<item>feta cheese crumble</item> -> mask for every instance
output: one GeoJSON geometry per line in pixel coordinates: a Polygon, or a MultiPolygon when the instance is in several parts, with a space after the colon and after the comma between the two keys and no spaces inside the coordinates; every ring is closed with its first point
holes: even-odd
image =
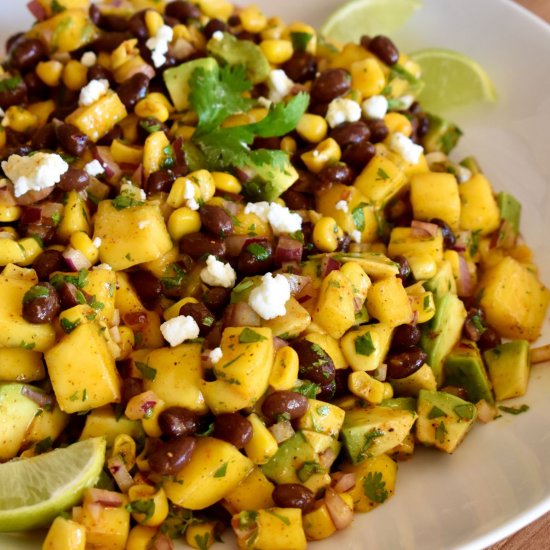
{"type": "Polygon", "coordinates": [[[226,288],[231,288],[235,285],[236,279],[236,273],[230,264],[219,261],[215,256],[209,255],[206,261],[206,267],[201,270],[200,275],[201,280],[206,284],[212,286],[218,286],[226,288]]]}
{"type": "Polygon", "coordinates": [[[177,346],[187,340],[198,338],[200,331],[199,326],[191,316],[179,315],[165,322],[160,325],[160,330],[165,340],[169,343],[171,347],[177,346]]]}
{"type": "Polygon", "coordinates": [[[131,183],[123,183],[120,188],[120,193],[128,195],[136,200],[145,201],[147,197],[145,191],[139,187],[136,186],[131,183]]]}
{"type": "Polygon", "coordinates": [[[94,247],[98,248],[100,247],[102,243],[102,239],[99,237],[97,237],[93,239],[92,243],[94,247]]]}
{"type": "Polygon", "coordinates": [[[336,98],[330,102],[327,112],[326,117],[325,117],[330,127],[333,128],[345,122],[355,122],[361,119],[361,107],[356,101],[344,98],[336,98]]]}
{"type": "Polygon", "coordinates": [[[86,164],[84,167],[85,172],[89,175],[94,177],[103,174],[105,170],[99,160],[95,159],[86,164]]]}
{"type": "Polygon", "coordinates": [[[79,106],[88,106],[92,104],[98,100],[106,94],[109,88],[109,84],[108,80],[104,79],[93,79],[86,85],[81,89],[79,99],[79,106]]]}
{"type": "Polygon", "coordinates": [[[269,320],[286,314],[286,309],[285,304],[290,298],[290,285],[287,278],[281,274],[277,274],[274,278],[272,273],[266,273],[262,278],[262,283],[251,291],[248,302],[254,311],[264,320],[269,320]]]}
{"type": "Polygon", "coordinates": [[[191,181],[187,180],[186,179],[183,197],[186,201],[186,206],[190,209],[195,211],[199,209],[200,205],[195,198],[195,187],[191,181]]]}
{"type": "Polygon", "coordinates": [[[217,347],[210,351],[209,356],[210,362],[215,365],[216,364],[220,361],[223,356],[223,353],[220,347],[217,347]]]}
{"type": "Polygon", "coordinates": [[[404,134],[400,132],[395,132],[390,138],[389,145],[392,150],[402,156],[404,160],[412,164],[417,164],[423,151],[423,147],[414,143],[413,141],[404,134]]]}
{"type": "Polygon", "coordinates": [[[356,243],[360,243],[361,241],[361,233],[359,230],[355,230],[350,233],[350,235],[351,239],[356,243]]]}
{"type": "Polygon", "coordinates": [[[80,61],[84,66],[89,68],[93,66],[97,63],[97,56],[94,52],[90,51],[88,51],[83,54],[80,61]]]}
{"type": "Polygon", "coordinates": [[[152,58],[154,66],[157,68],[161,67],[166,61],[166,54],[168,51],[168,47],[173,38],[173,29],[167,25],[162,25],[159,29],[154,37],[149,38],[146,42],[146,46],[152,53],[152,58]]]}
{"type": "Polygon", "coordinates": [[[292,233],[301,230],[302,224],[302,219],[299,214],[291,212],[288,208],[273,202],[262,201],[257,203],[249,203],[245,206],[244,213],[248,214],[252,213],[257,215],[261,219],[270,223],[275,235],[279,235],[283,233],[292,233]]]}
{"type": "Polygon", "coordinates": [[[348,202],[345,200],[341,200],[337,202],[335,206],[336,209],[344,212],[348,212],[349,211],[348,202]]]}
{"type": "Polygon", "coordinates": [[[212,36],[212,39],[218,42],[222,40],[223,40],[224,35],[223,31],[219,30],[218,30],[214,32],[212,36]]]}
{"type": "Polygon", "coordinates": [[[382,95],[375,95],[367,99],[362,102],[362,110],[365,118],[372,119],[382,119],[386,115],[388,108],[388,101],[386,97],[382,95]]]}
{"type": "Polygon", "coordinates": [[[290,93],[295,84],[286,74],[283,69],[276,69],[271,71],[268,77],[267,83],[269,91],[269,99],[274,102],[279,102],[290,93]]]}
{"type": "Polygon", "coordinates": [[[38,152],[30,156],[21,156],[14,154],[9,156],[7,160],[2,162],[1,167],[5,174],[12,182],[14,186],[14,193],[15,197],[19,197],[30,191],[39,191],[53,186],[60,181],[61,177],[69,168],[68,162],[67,164],[60,155],[53,153],[48,153],[38,152]]]}
{"type": "Polygon", "coordinates": [[[464,183],[469,180],[472,176],[472,172],[467,168],[460,165],[458,165],[454,168],[456,168],[456,176],[459,182],[460,183],[464,183]]]}
{"type": "Polygon", "coordinates": [[[402,110],[408,110],[414,102],[415,101],[415,97],[411,95],[404,95],[406,96],[401,96],[399,99],[399,109],[402,110]]]}

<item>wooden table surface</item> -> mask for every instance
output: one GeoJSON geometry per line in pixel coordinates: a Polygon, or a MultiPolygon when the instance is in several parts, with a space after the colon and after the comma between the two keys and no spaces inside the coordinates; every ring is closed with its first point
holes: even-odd
{"type": "MultiPolygon", "coordinates": [[[[488,550],[542,550],[550,548],[550,512],[541,518],[513,535],[487,549],[488,550]]],[[[520,4],[550,23],[550,0],[515,0],[520,4]]]]}

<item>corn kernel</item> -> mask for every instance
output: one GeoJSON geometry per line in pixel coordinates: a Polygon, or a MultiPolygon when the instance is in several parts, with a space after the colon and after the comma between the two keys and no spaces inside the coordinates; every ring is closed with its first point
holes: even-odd
{"type": "Polygon", "coordinates": [[[190,140],[197,129],[193,126],[177,123],[171,127],[170,133],[174,138],[181,137],[185,140],[190,140]]]}
{"type": "Polygon", "coordinates": [[[137,525],[131,529],[126,543],[125,550],[148,550],[151,546],[152,541],[159,531],[154,528],[141,525],[137,525]]]}
{"type": "Polygon", "coordinates": [[[174,241],[178,241],[185,235],[199,231],[201,226],[201,221],[198,212],[186,207],[181,207],[172,212],[168,220],[167,227],[170,235],[174,241]]]}
{"type": "Polygon", "coordinates": [[[97,262],[99,258],[99,250],[94,244],[92,240],[85,231],[77,231],[70,236],[69,242],[72,247],[80,252],[93,264],[97,262]]]}
{"type": "Polygon", "coordinates": [[[220,192],[231,193],[237,194],[241,192],[242,186],[239,181],[236,177],[228,173],[224,172],[212,172],[212,176],[214,180],[216,191],[220,192]]]}
{"type": "Polygon", "coordinates": [[[54,87],[58,86],[60,81],[63,70],[63,64],[59,61],[53,60],[49,60],[51,61],[39,62],[36,67],[36,73],[39,77],[47,86],[54,87]]]}
{"type": "Polygon", "coordinates": [[[43,101],[32,103],[27,106],[27,110],[37,117],[37,126],[40,127],[44,126],[47,122],[50,115],[56,108],[55,102],[51,99],[43,101]]]}
{"type": "Polygon", "coordinates": [[[42,547],[43,550],[60,550],[61,547],[64,550],[84,550],[86,545],[86,530],[84,526],[74,521],[58,516],[51,525],[42,547]],[[63,545],[60,546],[61,540],[63,545]]]}
{"type": "Polygon", "coordinates": [[[269,382],[270,386],[276,391],[285,390],[289,390],[294,387],[295,384],[298,377],[299,365],[297,352],[289,346],[283,346],[277,350],[270,375],[269,382]]]}
{"type": "Polygon", "coordinates": [[[285,40],[280,40],[269,39],[261,41],[260,48],[268,61],[272,64],[277,65],[287,61],[293,56],[293,51],[292,42],[285,40]]]}
{"type": "Polygon", "coordinates": [[[248,32],[254,33],[258,33],[264,30],[267,25],[267,19],[257,6],[252,5],[244,8],[239,11],[239,16],[243,29],[248,32]]]}
{"type": "Polygon", "coordinates": [[[315,225],[313,231],[313,242],[317,248],[323,252],[334,252],[338,246],[338,238],[342,236],[343,232],[336,222],[333,217],[322,217],[315,225]]]}
{"type": "Polygon", "coordinates": [[[113,51],[108,59],[109,64],[108,68],[115,71],[124,65],[129,60],[139,55],[139,51],[137,47],[138,39],[131,39],[123,42],[113,51]]]}
{"type": "Polygon", "coordinates": [[[193,523],[187,527],[185,534],[186,543],[191,547],[200,550],[205,550],[214,544],[216,540],[216,536],[217,522],[212,521],[208,522],[193,523]]]}
{"type": "Polygon", "coordinates": [[[114,161],[118,163],[139,165],[143,159],[143,148],[141,147],[128,145],[120,140],[116,139],[112,142],[110,149],[114,161]]]}
{"type": "Polygon", "coordinates": [[[198,185],[200,192],[200,199],[205,202],[207,202],[214,196],[216,188],[214,179],[211,173],[207,170],[201,169],[191,173],[187,176],[194,184],[198,185]]]}
{"type": "Polygon", "coordinates": [[[127,434],[119,434],[115,437],[111,453],[111,457],[120,457],[126,466],[131,469],[135,463],[136,459],[136,444],[133,438],[127,434]]]}
{"type": "Polygon", "coordinates": [[[277,442],[271,433],[260,418],[255,413],[251,413],[247,418],[252,425],[253,429],[253,434],[251,440],[245,445],[244,449],[246,454],[251,461],[258,465],[267,463],[272,456],[277,452],[278,448],[277,442]]]}
{"type": "Polygon", "coordinates": [[[169,110],[164,103],[156,100],[149,95],[137,103],[134,110],[135,114],[141,118],[154,118],[164,123],[169,118],[170,114],[169,110]]]}
{"type": "Polygon", "coordinates": [[[411,123],[408,118],[404,115],[400,113],[395,112],[391,112],[386,114],[384,118],[384,122],[388,128],[389,132],[392,133],[398,132],[402,133],[408,137],[410,137],[412,133],[412,127],[411,123]]]}
{"type": "Polygon", "coordinates": [[[351,63],[352,89],[357,90],[365,98],[380,94],[386,85],[386,80],[383,69],[378,61],[374,57],[361,60],[351,63]]]}
{"type": "Polygon", "coordinates": [[[373,378],[364,371],[356,371],[348,376],[348,387],[351,392],[358,397],[372,404],[380,404],[384,398],[385,388],[383,383],[373,378]]]}
{"type": "MultiPolygon", "coordinates": [[[[21,217],[21,208],[18,206],[12,206],[4,205],[0,204],[0,222],[5,223],[9,222],[13,222],[17,220],[21,217]]],[[[2,233],[8,228],[2,228],[2,233]]]]}
{"type": "Polygon", "coordinates": [[[182,24],[178,24],[173,27],[173,40],[175,41],[179,39],[182,39],[187,41],[191,41],[191,34],[189,30],[186,26],[182,24]]]}
{"type": "Polygon", "coordinates": [[[418,253],[406,256],[415,279],[419,281],[422,280],[426,280],[432,278],[436,273],[438,268],[436,260],[433,255],[425,253],[425,254],[418,253]]]}
{"type": "Polygon", "coordinates": [[[310,171],[317,174],[326,166],[338,162],[341,157],[341,151],[337,142],[333,138],[328,138],[318,144],[316,148],[301,155],[301,159],[310,171]]]}
{"type": "Polygon", "coordinates": [[[301,118],[296,128],[297,133],[304,139],[311,143],[318,143],[326,137],[328,129],[326,118],[314,114],[306,113],[301,118]]]}
{"type": "Polygon", "coordinates": [[[297,144],[295,140],[290,136],[286,136],[282,138],[280,145],[281,150],[286,152],[290,154],[294,154],[296,152],[297,148],[297,144]]]}
{"type": "Polygon", "coordinates": [[[383,400],[392,398],[394,394],[394,392],[393,388],[391,384],[387,382],[383,382],[384,386],[383,400]]]}
{"type": "Polygon", "coordinates": [[[38,123],[38,117],[23,107],[13,105],[7,109],[4,118],[2,122],[2,126],[11,128],[13,130],[20,133],[26,133],[31,131],[37,127],[38,123]]]}
{"type": "Polygon", "coordinates": [[[163,17],[157,11],[153,10],[147,10],[145,13],[145,23],[147,27],[150,37],[154,37],[157,33],[160,28],[164,25],[163,17]]]}
{"type": "Polygon", "coordinates": [[[4,128],[1,125],[0,127],[0,150],[1,150],[5,147],[7,140],[6,132],[4,128]]]}
{"type": "Polygon", "coordinates": [[[136,521],[142,525],[151,526],[158,526],[165,520],[168,514],[168,501],[164,489],[160,488],[157,491],[154,486],[143,484],[138,484],[129,488],[128,495],[130,502],[130,506],[134,509],[143,509],[141,503],[153,502],[150,506],[150,511],[146,513],[137,510],[132,512],[132,516],[136,521]]]}
{"type": "Polygon", "coordinates": [[[65,86],[72,91],[78,91],[87,84],[87,67],[78,61],[74,60],[70,60],[65,66],[63,70],[62,79],[65,86]]]}
{"type": "Polygon", "coordinates": [[[171,144],[163,131],[158,131],[149,135],[145,140],[143,156],[143,163],[145,176],[147,177],[152,173],[160,169],[163,162],[166,156],[164,150],[171,144]]]}

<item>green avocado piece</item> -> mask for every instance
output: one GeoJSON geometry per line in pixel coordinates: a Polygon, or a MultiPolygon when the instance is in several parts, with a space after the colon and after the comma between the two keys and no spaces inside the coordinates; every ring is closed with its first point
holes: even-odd
{"type": "Polygon", "coordinates": [[[193,73],[196,69],[201,68],[207,71],[218,71],[218,65],[215,59],[211,58],[201,58],[186,62],[176,67],[168,69],[163,73],[163,77],[171,98],[176,110],[181,111],[188,109],[190,105],[189,98],[190,90],[189,81],[193,73]]]}
{"type": "Polygon", "coordinates": [[[475,344],[465,342],[454,348],[445,360],[444,371],[445,384],[464,388],[468,392],[469,400],[474,403],[482,399],[492,404],[494,400],[491,390],[491,383],[487,375],[480,352],[475,344]]]}
{"type": "Polygon", "coordinates": [[[432,292],[435,298],[451,293],[453,294],[457,294],[457,290],[455,278],[454,278],[450,261],[444,260],[440,265],[435,275],[423,283],[425,289],[432,292]]]}
{"type": "Polygon", "coordinates": [[[481,169],[476,159],[472,156],[469,156],[465,158],[458,164],[466,168],[474,175],[481,173],[482,173],[481,169]]]}
{"type": "Polygon", "coordinates": [[[476,418],[477,413],[475,405],[449,393],[436,391],[420,390],[417,405],[418,419],[416,427],[416,434],[418,441],[428,446],[434,446],[438,449],[451,454],[462,441],[476,418]]]}
{"type": "Polygon", "coordinates": [[[530,366],[530,352],[529,343],[525,340],[514,340],[503,344],[486,351],[483,356],[486,362],[496,399],[498,401],[523,395],[526,391],[529,378],[530,366]]]}
{"type": "Polygon", "coordinates": [[[253,166],[253,173],[251,179],[243,183],[243,194],[251,201],[266,201],[271,202],[275,200],[291,186],[299,178],[298,173],[290,161],[288,158],[283,166],[274,166],[267,164],[253,166]]]}
{"type": "MultiPolygon", "coordinates": [[[[39,409],[39,405],[23,394],[24,384],[12,383],[0,384],[0,461],[9,460],[17,455],[33,420],[39,409]]],[[[39,390],[32,388],[34,392],[39,390]]]]}
{"type": "Polygon", "coordinates": [[[428,114],[429,124],[429,128],[428,132],[423,139],[423,145],[426,152],[442,152],[448,155],[456,145],[463,133],[457,125],[441,117],[432,114],[428,114]]]}
{"type": "Polygon", "coordinates": [[[459,341],[461,336],[463,324],[467,314],[463,302],[454,294],[444,294],[446,295],[436,297],[435,302],[436,313],[431,320],[423,325],[421,344],[422,349],[428,354],[428,358],[427,362],[433,370],[438,385],[441,384],[443,372],[443,363],[446,357],[449,353],[459,341]]]}
{"type": "Polygon", "coordinates": [[[384,406],[374,406],[366,409],[358,408],[346,411],[345,418],[341,431],[341,439],[349,457],[353,464],[360,463],[366,458],[380,455],[399,445],[410,432],[417,416],[414,411],[384,406]]]}
{"type": "Polygon", "coordinates": [[[240,40],[231,34],[227,33],[223,33],[223,38],[219,40],[215,38],[211,38],[207,44],[207,52],[216,58],[230,65],[244,65],[248,78],[254,85],[263,82],[268,76],[270,72],[270,65],[262,51],[256,44],[249,40],[240,40]]]}
{"type": "Polygon", "coordinates": [[[508,193],[504,192],[500,192],[497,196],[497,203],[499,207],[501,219],[508,221],[516,237],[518,236],[521,216],[521,203],[514,197],[508,193]]]}
{"type": "Polygon", "coordinates": [[[264,474],[272,481],[278,484],[283,483],[300,483],[298,473],[305,463],[317,463],[318,457],[313,448],[301,432],[296,432],[294,436],[282,443],[279,447],[275,455],[265,464],[261,467],[264,474]]]}
{"type": "Polygon", "coordinates": [[[378,405],[382,407],[387,407],[393,409],[397,409],[406,410],[412,412],[416,412],[416,399],[412,397],[399,397],[393,398],[386,399],[378,405]]]}

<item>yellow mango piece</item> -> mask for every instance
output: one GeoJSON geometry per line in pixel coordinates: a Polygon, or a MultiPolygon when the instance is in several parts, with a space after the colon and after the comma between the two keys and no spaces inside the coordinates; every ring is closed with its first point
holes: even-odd
{"type": "Polygon", "coordinates": [[[313,332],[306,335],[305,339],[318,345],[326,352],[332,360],[336,369],[343,369],[347,368],[347,363],[339,344],[338,340],[326,334],[322,334],[318,332],[313,332]]]}
{"type": "Polygon", "coordinates": [[[57,516],[51,525],[42,546],[42,550],[85,550],[86,544],[86,530],[84,526],[74,521],[57,516]]]}
{"type": "Polygon", "coordinates": [[[351,63],[352,89],[359,91],[364,98],[380,94],[386,85],[386,80],[384,72],[380,62],[373,58],[369,58],[362,60],[351,63]]]}
{"type": "Polygon", "coordinates": [[[424,364],[421,368],[414,373],[406,377],[399,379],[392,379],[391,383],[396,395],[399,396],[408,396],[417,397],[419,392],[421,389],[432,390],[437,390],[437,384],[433,370],[428,364],[424,364]]]}
{"type": "Polygon", "coordinates": [[[388,247],[388,253],[392,258],[398,255],[402,255],[407,258],[420,257],[428,255],[432,257],[439,264],[443,259],[443,239],[441,231],[439,229],[435,237],[428,235],[415,235],[409,227],[395,227],[391,232],[388,247]]]}
{"type": "Polygon", "coordinates": [[[454,232],[460,228],[461,206],[458,184],[456,179],[452,174],[444,173],[434,173],[429,172],[411,176],[411,190],[410,197],[413,210],[414,219],[427,221],[431,218],[438,218],[444,220],[454,232]]]}
{"type": "Polygon", "coordinates": [[[172,247],[172,242],[168,233],[159,205],[154,203],[117,210],[113,205],[111,201],[101,201],[95,217],[95,227],[94,238],[98,237],[102,240],[99,253],[101,262],[109,264],[116,271],[125,270],[132,266],[157,259],[168,252],[172,247]]]}
{"type": "Polygon", "coordinates": [[[223,380],[217,380],[210,382],[203,381],[201,384],[201,390],[207,405],[211,412],[216,415],[224,413],[231,413],[250,406],[250,401],[249,397],[240,392],[235,384],[226,382],[223,380]]]}
{"type": "Polygon", "coordinates": [[[0,348],[0,381],[8,381],[29,382],[45,379],[45,369],[42,360],[42,354],[38,352],[21,348],[0,348]]]}
{"type": "Polygon", "coordinates": [[[41,413],[36,415],[30,426],[27,434],[25,440],[28,443],[37,443],[49,437],[54,441],[58,438],[69,422],[69,415],[64,413],[56,404],[52,410],[42,409],[41,413]]]}
{"type": "Polygon", "coordinates": [[[373,283],[369,290],[367,300],[367,309],[370,316],[376,318],[379,322],[384,323],[392,327],[412,322],[413,318],[413,312],[406,292],[400,279],[396,277],[390,277],[373,283]]]}
{"type": "Polygon", "coordinates": [[[81,231],[90,234],[90,217],[86,203],[82,197],[75,190],[68,191],[62,218],[57,229],[57,233],[63,242],[68,241],[72,234],[81,231]]]}
{"type": "Polygon", "coordinates": [[[69,334],[65,335],[59,343],[46,352],[44,356],[56,398],[62,410],[69,413],[84,411],[120,400],[120,384],[114,360],[108,347],[101,326],[95,323],[80,324],[69,334]]]}
{"type": "Polygon", "coordinates": [[[357,330],[351,331],[344,336],[341,341],[342,350],[347,362],[354,371],[371,371],[377,369],[383,362],[388,351],[391,340],[393,329],[389,324],[377,323],[359,327],[357,330]]]}
{"type": "Polygon", "coordinates": [[[384,384],[368,375],[365,371],[356,371],[348,376],[348,388],[353,394],[367,402],[373,404],[379,404],[383,401],[385,392],[384,384]]]}
{"type": "Polygon", "coordinates": [[[123,415],[118,418],[113,409],[110,405],[93,409],[86,417],[84,428],[80,436],[80,440],[101,436],[106,438],[108,447],[112,446],[116,437],[122,434],[126,434],[135,439],[143,436],[143,430],[140,421],[130,420],[123,415]]]}
{"type": "Polygon", "coordinates": [[[193,454],[193,460],[189,461],[175,476],[173,480],[165,480],[164,489],[170,501],[179,506],[193,510],[201,510],[217,502],[233,491],[248,475],[254,468],[253,463],[232,445],[219,439],[206,437],[198,439],[193,454]]]}
{"type": "Polygon", "coordinates": [[[343,68],[350,70],[353,63],[358,61],[362,61],[366,59],[375,59],[375,56],[369,51],[357,44],[351,42],[344,45],[343,48],[336,53],[331,55],[329,63],[331,68],[343,68]]]}
{"type": "Polygon", "coordinates": [[[143,149],[140,147],[128,145],[117,139],[112,142],[110,149],[114,160],[118,163],[140,164],[143,158],[143,149]]]}
{"type": "Polygon", "coordinates": [[[277,442],[262,420],[254,413],[246,417],[251,424],[253,429],[252,439],[245,445],[244,449],[246,454],[255,464],[259,465],[267,463],[272,456],[277,452],[278,448],[277,442]]]}
{"type": "Polygon", "coordinates": [[[130,529],[130,514],[126,509],[124,505],[117,507],[101,507],[97,514],[93,514],[87,507],[83,507],[82,516],[79,522],[86,528],[86,545],[90,548],[100,548],[103,550],[124,550],[130,529]]]}
{"type": "Polygon", "coordinates": [[[345,411],[335,405],[313,399],[308,399],[309,407],[305,415],[299,418],[297,424],[300,429],[305,430],[309,430],[325,434],[336,438],[344,421],[345,411]]]}
{"type": "Polygon", "coordinates": [[[198,550],[206,550],[215,543],[219,532],[219,523],[215,521],[209,521],[207,522],[191,523],[187,528],[185,532],[185,538],[186,542],[189,546],[198,550]]]}
{"type": "Polygon", "coordinates": [[[97,319],[106,321],[112,323],[115,311],[115,296],[117,281],[115,272],[101,269],[96,269],[88,272],[85,285],[81,289],[94,298],[94,308],[97,313],[97,319]]]}
{"type": "Polygon", "coordinates": [[[425,323],[434,317],[435,313],[435,305],[433,295],[431,292],[425,292],[418,295],[409,295],[410,304],[417,323],[425,323]]]}
{"type": "Polygon", "coordinates": [[[321,540],[330,537],[337,531],[332,520],[326,504],[323,503],[320,507],[309,513],[304,515],[303,520],[304,530],[308,538],[312,540],[321,540]]]}
{"type": "Polygon", "coordinates": [[[498,206],[493,194],[491,184],[483,174],[479,173],[474,175],[467,181],[463,183],[458,187],[461,203],[460,224],[460,228],[466,230],[476,231],[482,236],[488,235],[497,229],[500,223],[500,215],[498,206]]]}
{"type": "Polygon", "coordinates": [[[285,304],[286,313],[283,315],[270,320],[262,320],[262,325],[271,329],[274,336],[278,336],[284,339],[296,337],[308,327],[311,321],[311,317],[308,312],[295,298],[291,297],[285,304]]]}
{"type": "Polygon", "coordinates": [[[256,466],[244,480],[232,491],[226,495],[223,501],[224,507],[232,514],[245,510],[255,510],[267,508],[274,506],[272,496],[274,485],[271,481],[269,481],[260,468],[256,466]]]}

